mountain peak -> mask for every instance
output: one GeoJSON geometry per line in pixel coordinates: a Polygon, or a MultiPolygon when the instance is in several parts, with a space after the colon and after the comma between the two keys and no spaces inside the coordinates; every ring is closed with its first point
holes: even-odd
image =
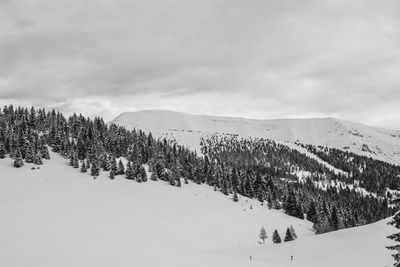
{"type": "Polygon", "coordinates": [[[266,120],[189,114],[181,112],[166,110],[142,110],[123,113],[111,122],[124,126],[129,129],[136,128],[151,132],[156,136],[172,138],[184,145],[199,151],[200,138],[209,136],[213,134],[235,134],[242,137],[266,138],[281,142],[293,143],[298,142],[319,146],[332,147],[396,164],[400,164],[400,131],[396,131],[378,128],[330,117],[324,118],[278,119],[270,119],[266,120]]]}

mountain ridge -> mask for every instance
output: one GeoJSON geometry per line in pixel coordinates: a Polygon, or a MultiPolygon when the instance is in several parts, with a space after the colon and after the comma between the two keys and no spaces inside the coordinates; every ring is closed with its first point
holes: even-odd
{"type": "Polygon", "coordinates": [[[199,139],[215,134],[236,134],[241,137],[268,138],[276,141],[292,143],[300,142],[306,144],[335,148],[395,164],[400,165],[400,131],[368,126],[363,124],[330,117],[324,118],[278,119],[270,119],[266,120],[230,117],[225,117],[205,115],[198,115],[166,110],[140,110],[142,111],[126,112],[122,113],[111,122],[124,126],[130,129],[136,128],[151,132],[159,137],[165,137],[174,139],[179,143],[199,151],[199,139]]]}

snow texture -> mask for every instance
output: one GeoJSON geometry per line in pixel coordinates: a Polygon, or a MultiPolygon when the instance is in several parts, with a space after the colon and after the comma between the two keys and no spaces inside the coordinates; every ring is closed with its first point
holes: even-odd
{"type": "Polygon", "coordinates": [[[241,197],[237,203],[206,185],[185,184],[180,188],[169,186],[163,181],[140,183],[117,176],[115,180],[110,180],[106,171],[95,180],[89,175],[68,166],[69,161],[52,152],[52,160],[44,162],[40,169],[30,170],[33,165],[27,164],[20,169],[13,168],[11,159],[0,160],[0,215],[0,266],[28,266],[32,267],[75,266],[95,267],[110,266],[195,266],[235,266],[239,267],[250,266],[389,266],[392,262],[389,251],[384,246],[392,243],[386,237],[394,228],[386,225],[387,220],[361,227],[315,236],[310,222],[285,215],[282,211],[270,210],[256,201],[241,197]],[[283,240],[286,227],[291,225],[295,228],[298,239],[289,243],[271,244],[272,231],[277,228],[283,240]],[[258,235],[262,225],[269,235],[265,245],[259,244],[258,235]],[[291,264],[290,256],[294,257],[291,264]]]}

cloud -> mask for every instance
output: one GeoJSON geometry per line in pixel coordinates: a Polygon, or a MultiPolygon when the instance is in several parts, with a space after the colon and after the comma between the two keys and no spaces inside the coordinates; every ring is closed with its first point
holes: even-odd
{"type": "Polygon", "coordinates": [[[392,128],[400,128],[400,113],[396,103],[400,97],[398,70],[400,66],[400,2],[387,0],[373,1],[265,1],[213,0],[197,1],[169,0],[165,1],[83,0],[78,3],[64,0],[56,1],[37,0],[29,1],[0,0],[0,103],[8,102],[40,104],[57,107],[67,112],[75,110],[90,115],[100,114],[110,119],[122,111],[146,108],[167,108],[186,112],[266,118],[283,117],[332,116],[392,128]]]}

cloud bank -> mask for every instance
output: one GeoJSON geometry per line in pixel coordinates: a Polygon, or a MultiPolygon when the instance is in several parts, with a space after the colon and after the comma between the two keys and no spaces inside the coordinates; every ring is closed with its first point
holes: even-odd
{"type": "Polygon", "coordinates": [[[123,111],[146,109],[169,109],[192,113],[259,118],[320,117],[330,116],[400,130],[400,2],[386,0],[356,1],[306,1],[210,0],[196,1],[188,0],[144,1],[104,0],[58,1],[42,0],[24,1],[0,0],[0,104],[19,104],[55,107],[67,112],[77,111],[90,115],[103,115],[108,121],[123,111]]]}

